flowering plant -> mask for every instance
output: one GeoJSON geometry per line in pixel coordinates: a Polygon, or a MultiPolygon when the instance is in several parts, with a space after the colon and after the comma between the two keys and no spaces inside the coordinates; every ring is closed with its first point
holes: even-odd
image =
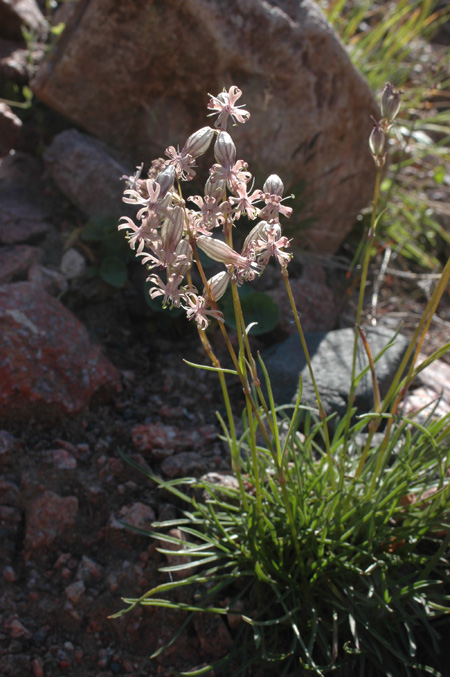
{"type": "MultiPolygon", "coordinates": [[[[419,371],[450,347],[445,345],[418,368],[414,364],[436,306],[450,278],[449,260],[385,399],[380,398],[375,371],[376,361],[360,325],[370,255],[378,221],[376,211],[387,138],[400,108],[400,93],[388,84],[382,98],[382,119],[375,123],[369,144],[377,169],[372,219],[362,250],[361,278],[355,330],[354,356],[347,412],[341,421],[334,421],[333,437],[329,431],[330,418],[324,410],[289,283],[289,241],[282,233],[279,217],[291,217],[292,210],[282,203],[284,186],[278,175],[269,176],[261,190],[254,189],[247,163],[236,159],[236,147],[225,127],[230,119],[244,124],[251,115],[235,102],[242,96],[237,86],[210,99],[207,109],[219,114],[214,129],[206,126],[190,136],[181,150],[169,146],[164,157],[154,161],[147,179],[141,179],[142,167],[127,182],[124,201],[138,206],[137,225],[126,217],[118,228],[126,230],[130,246],[150,271],[151,298],[162,297],[163,305],[182,308],[195,324],[212,366],[200,367],[217,372],[224,398],[227,422],[218,416],[229,448],[236,484],[221,486],[205,478],[165,481],[152,475],[153,480],[190,506],[180,519],[153,525],[163,553],[172,558],[164,569],[172,578],[137,599],[126,599],[127,611],[139,605],[175,608],[191,613],[208,612],[226,617],[235,637],[233,653],[219,661],[223,674],[242,675],[254,663],[279,661],[286,674],[297,674],[300,665],[318,675],[340,668],[340,674],[399,675],[433,670],[426,661],[438,650],[438,619],[449,612],[450,565],[448,551],[449,484],[446,475],[450,462],[450,416],[423,426],[397,415],[400,399],[419,371]],[[316,395],[317,409],[301,405],[301,384],[291,411],[275,404],[265,364],[254,360],[237,288],[260,274],[271,257],[279,264],[316,395]],[[367,354],[374,387],[374,411],[355,419],[353,401],[360,374],[356,374],[356,348],[361,336],[367,354]],[[196,161],[214,141],[215,162],[210,169],[203,194],[184,199],[181,186],[195,175],[196,161]],[[244,392],[243,433],[238,436],[224,374],[237,376],[244,392]],[[230,285],[236,318],[238,352],[234,350],[217,303],[230,285]],[[232,368],[223,368],[212,349],[205,330],[216,320],[232,360],[232,368]],[[238,252],[233,246],[233,230],[242,215],[255,222],[238,252]],[[224,268],[207,280],[200,258],[200,250],[224,268]],[[191,585],[196,591],[188,602],[171,597],[174,592],[191,585]],[[193,281],[192,268],[196,267],[203,285],[201,294],[193,281]],[[380,439],[374,435],[382,424],[386,424],[380,439]]],[[[206,674],[213,666],[203,665],[187,674],[206,674]]]]}

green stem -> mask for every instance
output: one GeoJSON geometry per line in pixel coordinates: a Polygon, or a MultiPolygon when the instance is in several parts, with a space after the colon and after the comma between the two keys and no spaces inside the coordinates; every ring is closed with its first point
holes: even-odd
{"type": "Polygon", "coordinates": [[[358,349],[359,327],[361,320],[363,306],[368,273],[372,246],[375,237],[376,229],[376,214],[380,191],[382,168],[378,167],[376,177],[370,227],[369,229],[364,252],[364,257],[362,269],[357,310],[355,324],[355,333],[352,362],[351,383],[348,401],[348,406],[347,415],[350,420],[350,412],[354,402],[356,387],[355,383],[356,375],[356,368],[358,349]]]}
{"type": "Polygon", "coordinates": [[[328,427],[326,419],[326,413],[322,403],[311,362],[302,326],[300,320],[298,311],[296,307],[289,281],[287,267],[282,267],[282,276],[284,281],[296,324],[305,357],[315,393],[319,414],[322,424],[322,428],[324,435],[325,446],[328,459],[329,472],[332,485],[335,490],[336,487],[334,472],[334,460],[332,456],[328,427]]]}

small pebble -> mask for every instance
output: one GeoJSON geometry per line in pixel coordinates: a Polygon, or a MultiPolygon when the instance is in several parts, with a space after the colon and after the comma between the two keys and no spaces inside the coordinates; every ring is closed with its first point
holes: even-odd
{"type": "Polygon", "coordinates": [[[10,566],[6,566],[3,571],[3,576],[6,582],[12,583],[16,581],[16,575],[14,569],[10,566]]]}

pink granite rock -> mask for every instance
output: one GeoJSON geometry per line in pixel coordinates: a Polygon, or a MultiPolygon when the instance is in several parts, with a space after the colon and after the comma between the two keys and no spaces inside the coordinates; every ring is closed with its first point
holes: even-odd
{"type": "Polygon", "coordinates": [[[99,348],[91,344],[86,329],[59,301],[26,281],[0,286],[0,382],[2,386],[0,392],[0,420],[6,420],[35,417],[51,419],[62,414],[74,414],[80,412],[94,395],[107,395],[117,391],[120,387],[119,373],[101,353],[99,348]]]}
{"type": "Polygon", "coordinates": [[[26,551],[31,551],[49,546],[54,542],[56,538],[63,536],[67,530],[74,527],[78,511],[78,500],[75,496],[62,497],[51,491],[45,491],[44,494],[33,501],[27,506],[26,517],[26,529],[24,545],[26,551]]]}

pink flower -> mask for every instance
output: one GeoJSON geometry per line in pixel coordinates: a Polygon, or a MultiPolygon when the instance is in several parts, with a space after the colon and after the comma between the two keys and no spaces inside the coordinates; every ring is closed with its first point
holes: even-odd
{"type": "Polygon", "coordinates": [[[279,219],[279,214],[282,214],[288,218],[292,215],[293,209],[285,206],[281,204],[283,198],[279,195],[275,194],[264,193],[263,197],[266,204],[265,207],[261,210],[260,215],[261,218],[270,221],[279,219]]]}
{"type": "Polygon", "coordinates": [[[136,253],[139,254],[143,251],[144,247],[152,241],[156,234],[155,230],[148,221],[143,221],[141,225],[137,226],[129,217],[124,216],[120,218],[127,222],[118,224],[118,230],[126,229],[128,231],[132,231],[127,233],[127,239],[131,249],[134,250],[137,244],[137,248],[136,253]]]}
{"type": "Polygon", "coordinates": [[[124,191],[123,202],[130,204],[143,205],[143,207],[136,215],[139,220],[152,214],[162,217],[165,216],[170,208],[171,197],[168,192],[162,200],[160,196],[161,190],[161,185],[151,179],[145,180],[146,195],[142,187],[138,190],[128,189],[124,191]]]}
{"type": "Polygon", "coordinates": [[[187,199],[196,204],[201,210],[201,214],[197,212],[191,211],[195,221],[196,229],[201,232],[208,231],[220,225],[224,222],[224,209],[223,204],[218,204],[215,197],[205,195],[203,199],[201,196],[192,196],[187,199]]]}
{"type": "Polygon", "coordinates": [[[250,172],[246,171],[248,167],[248,164],[242,160],[238,160],[233,166],[223,166],[219,164],[214,164],[210,169],[211,180],[214,184],[215,181],[226,181],[228,188],[233,191],[239,183],[247,183],[251,180],[251,176],[250,172]]]}
{"type": "Polygon", "coordinates": [[[236,106],[235,103],[242,95],[242,91],[236,86],[231,86],[228,93],[224,91],[216,97],[209,95],[211,98],[208,104],[207,109],[215,111],[209,115],[211,116],[218,112],[219,114],[214,126],[219,129],[226,130],[228,118],[231,117],[233,121],[237,121],[244,124],[250,118],[250,114],[247,110],[242,110],[243,106],[242,105],[236,106]]]}
{"type": "Polygon", "coordinates": [[[229,197],[228,201],[232,206],[235,205],[235,217],[239,219],[242,212],[246,213],[248,218],[252,220],[256,218],[259,213],[259,209],[253,206],[253,203],[261,200],[263,194],[261,190],[256,190],[250,195],[248,195],[246,183],[239,183],[234,185],[234,192],[237,193],[238,197],[229,197]]]}
{"type": "Polygon", "coordinates": [[[167,283],[164,283],[162,279],[156,274],[152,274],[147,279],[148,282],[152,282],[155,286],[149,290],[149,295],[152,300],[159,296],[163,296],[162,303],[163,309],[167,306],[179,308],[184,297],[185,288],[179,288],[184,276],[175,274],[167,276],[167,283]]]}
{"type": "Polygon", "coordinates": [[[220,311],[206,308],[207,302],[204,297],[189,291],[183,296],[185,303],[182,307],[186,310],[187,319],[191,320],[194,319],[200,329],[205,330],[209,325],[208,316],[212,317],[221,322],[224,322],[222,313],[220,311]]]}
{"type": "Polygon", "coordinates": [[[292,254],[280,250],[290,246],[290,240],[281,235],[281,229],[278,223],[266,223],[261,229],[259,236],[255,242],[255,250],[257,253],[257,260],[258,264],[263,265],[267,264],[271,256],[275,257],[282,268],[286,267],[292,257],[292,254]]]}
{"type": "Polygon", "coordinates": [[[165,154],[170,158],[165,162],[175,168],[177,178],[188,181],[193,179],[196,173],[192,167],[196,167],[195,158],[188,154],[183,153],[183,151],[176,150],[174,146],[170,146],[165,150],[165,154]]]}

